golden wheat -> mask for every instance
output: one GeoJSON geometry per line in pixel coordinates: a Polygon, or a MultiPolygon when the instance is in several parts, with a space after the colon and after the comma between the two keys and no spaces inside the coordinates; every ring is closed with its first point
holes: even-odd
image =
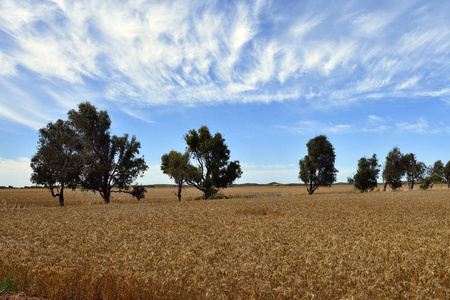
{"type": "MultiPolygon", "coordinates": [[[[307,196],[304,187],[243,187],[229,188],[223,192],[229,199],[176,202],[173,188],[150,188],[146,200],[139,202],[118,194],[111,205],[96,205],[102,201],[97,194],[78,192],[67,193],[66,207],[60,208],[45,190],[0,190],[0,277],[9,276],[17,279],[22,290],[52,299],[242,299],[349,298],[363,299],[386,298],[450,299],[450,245],[449,240],[450,190],[445,188],[425,191],[376,192],[365,194],[353,193],[350,186],[338,186],[323,190],[312,196],[307,196]]],[[[202,195],[193,189],[186,189],[183,195],[184,199],[194,199],[202,195]]]]}

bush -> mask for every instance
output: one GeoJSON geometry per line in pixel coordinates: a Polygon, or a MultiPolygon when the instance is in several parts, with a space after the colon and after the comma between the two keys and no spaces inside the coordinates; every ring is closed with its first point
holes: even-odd
{"type": "Polygon", "coordinates": [[[426,190],[430,187],[430,186],[433,181],[432,180],[430,177],[427,177],[424,181],[419,187],[421,188],[419,189],[426,190]]]}

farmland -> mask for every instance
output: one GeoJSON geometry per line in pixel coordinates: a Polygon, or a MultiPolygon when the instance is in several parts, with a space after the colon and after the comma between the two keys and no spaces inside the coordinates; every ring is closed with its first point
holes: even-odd
{"type": "Polygon", "coordinates": [[[66,207],[59,207],[56,199],[43,189],[0,189],[0,279],[8,276],[15,279],[18,289],[33,295],[55,299],[269,299],[275,298],[324,299],[425,298],[450,299],[450,190],[442,185],[427,191],[412,191],[356,193],[348,185],[320,189],[312,196],[307,195],[304,187],[284,186],[234,187],[224,190],[225,200],[194,200],[202,195],[197,190],[189,188],[183,192],[183,202],[176,202],[175,188],[148,188],[147,198],[139,202],[121,194],[114,195],[110,205],[104,205],[99,195],[78,191],[66,193],[66,207]]]}

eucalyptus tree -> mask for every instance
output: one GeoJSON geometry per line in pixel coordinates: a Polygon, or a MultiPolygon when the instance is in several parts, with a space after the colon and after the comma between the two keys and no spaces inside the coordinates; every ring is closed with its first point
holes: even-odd
{"type": "Polygon", "coordinates": [[[361,192],[372,191],[377,187],[377,180],[380,170],[380,165],[378,164],[378,160],[376,154],[373,154],[372,158],[361,157],[358,163],[358,168],[357,172],[353,178],[353,182],[356,189],[360,190],[361,192]]]}
{"type": "Polygon", "coordinates": [[[83,163],[83,167],[79,179],[80,184],[85,189],[98,192],[104,200],[104,203],[110,203],[111,193],[128,193],[139,200],[144,198],[145,188],[137,186],[130,190],[132,183],[148,169],[143,157],[136,157],[139,153],[140,145],[135,136],[129,138],[128,133],[120,137],[115,135],[111,135],[110,130],[111,121],[107,112],[98,109],[87,101],[78,105],[78,110],[72,110],[68,112],[68,121],[75,133],[81,146],[80,156],[83,163]]]}
{"type": "Polygon", "coordinates": [[[182,153],[172,150],[169,154],[164,154],[161,158],[161,169],[163,173],[168,175],[172,180],[173,178],[177,186],[177,193],[178,201],[181,201],[181,195],[184,184],[191,180],[196,173],[197,169],[190,163],[190,156],[188,152],[182,153]]]}
{"type": "Polygon", "coordinates": [[[197,130],[192,129],[183,137],[187,144],[186,150],[196,163],[194,167],[190,169],[189,176],[186,181],[190,185],[194,186],[204,193],[204,199],[209,199],[214,197],[221,188],[225,188],[233,183],[237,179],[241,177],[242,172],[239,161],[230,161],[230,151],[227,146],[224,139],[221,134],[217,132],[213,137],[207,126],[203,126],[197,130]]]}
{"type": "Polygon", "coordinates": [[[432,177],[433,181],[443,181],[441,180],[445,178],[444,172],[445,174],[445,169],[444,165],[441,160],[437,160],[433,165],[431,170],[432,174],[432,177]]]}
{"type": "Polygon", "coordinates": [[[312,139],[307,144],[308,155],[299,161],[300,170],[299,177],[306,185],[307,191],[311,195],[315,192],[318,187],[324,187],[329,186],[336,181],[336,173],[339,171],[334,167],[336,155],[335,156],[334,148],[325,135],[319,135],[312,139]]]}
{"type": "Polygon", "coordinates": [[[386,157],[386,160],[383,172],[384,186],[384,191],[386,191],[387,184],[394,190],[402,186],[402,182],[401,180],[405,173],[405,167],[404,162],[403,155],[398,147],[394,147],[388,154],[386,157]]]}
{"type": "Polygon", "coordinates": [[[59,119],[55,123],[49,122],[46,127],[39,129],[39,138],[37,152],[31,159],[31,166],[32,170],[31,181],[36,184],[44,186],[50,190],[52,197],[59,197],[59,206],[64,206],[64,191],[66,187],[75,189],[77,185],[79,176],[81,172],[82,164],[79,153],[80,148],[74,131],[70,127],[66,121],[59,119]]]}
{"type": "Polygon", "coordinates": [[[450,161],[448,161],[445,166],[444,169],[444,175],[448,185],[448,188],[450,188],[450,161]]]}
{"type": "Polygon", "coordinates": [[[418,180],[424,180],[426,171],[427,169],[426,165],[422,162],[417,161],[415,154],[412,153],[406,154],[403,157],[405,172],[408,184],[408,189],[413,190],[415,182],[418,180]]]}

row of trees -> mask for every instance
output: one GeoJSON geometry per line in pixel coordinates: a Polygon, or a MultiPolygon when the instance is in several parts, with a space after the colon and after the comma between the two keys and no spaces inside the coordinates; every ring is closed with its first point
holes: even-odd
{"type": "MultiPolygon", "coordinates": [[[[433,186],[434,182],[447,182],[450,188],[450,161],[444,166],[441,160],[436,161],[433,165],[427,167],[425,163],[418,161],[414,153],[402,154],[398,147],[394,147],[387,155],[384,167],[382,172],[382,176],[384,183],[383,191],[385,191],[388,185],[394,190],[401,187],[403,183],[402,179],[406,177],[409,190],[413,190],[415,185],[418,181],[422,182],[420,187],[425,189],[433,186]]],[[[358,190],[363,191],[373,190],[377,185],[377,179],[381,169],[375,153],[371,159],[361,158],[358,163],[358,169],[353,178],[349,178],[349,182],[352,182],[358,190]]]]}
{"type": "MultiPolygon", "coordinates": [[[[49,188],[53,197],[59,197],[59,205],[64,206],[64,189],[80,186],[84,189],[99,192],[105,203],[110,203],[111,193],[128,193],[139,200],[145,197],[145,188],[137,185],[130,189],[132,183],[148,169],[143,157],[138,157],[140,145],[135,136],[130,138],[127,134],[120,137],[110,133],[111,121],[106,111],[100,111],[88,102],[79,104],[78,109],[69,111],[67,120],[58,120],[39,130],[38,152],[31,159],[32,174],[31,182],[49,188]]],[[[230,152],[221,134],[217,133],[213,136],[206,125],[197,130],[191,130],[183,137],[187,145],[184,154],[173,150],[161,157],[161,170],[176,182],[178,187],[177,195],[180,202],[183,185],[193,186],[202,191],[204,199],[215,198],[220,188],[225,188],[241,177],[242,172],[239,161],[230,161],[230,152]]],[[[437,181],[446,180],[450,183],[450,160],[445,167],[440,160],[428,168],[411,153],[403,155],[396,146],[387,156],[385,165],[382,173],[385,191],[388,184],[393,190],[402,186],[402,178],[406,176],[409,188],[413,189],[416,181],[422,181],[425,188],[437,181]]],[[[334,166],[336,157],[334,148],[325,135],[318,135],[306,144],[308,153],[299,163],[300,168],[299,177],[306,185],[308,193],[312,194],[320,187],[329,186],[335,182],[338,170],[334,166]]],[[[357,173],[349,180],[361,191],[374,190],[381,169],[375,153],[371,158],[364,157],[359,160],[357,173]]]]}
{"type": "MultiPolygon", "coordinates": [[[[79,186],[86,190],[99,192],[105,203],[110,203],[112,193],[128,193],[139,200],[145,197],[145,188],[137,185],[130,189],[132,183],[148,169],[143,157],[138,157],[140,145],[135,136],[130,138],[127,134],[121,137],[110,134],[111,121],[106,111],[98,111],[96,107],[87,102],[79,104],[78,110],[72,110],[68,112],[68,120],[58,120],[54,123],[50,122],[47,126],[39,130],[38,152],[31,158],[31,166],[32,170],[31,181],[36,184],[43,185],[49,189],[53,197],[58,197],[60,206],[64,205],[64,188],[74,189],[79,186]]],[[[162,156],[161,170],[175,180],[178,187],[177,197],[181,201],[181,192],[184,184],[194,186],[203,192],[205,200],[216,196],[220,188],[224,188],[231,184],[243,174],[238,161],[230,161],[230,152],[221,133],[216,133],[213,137],[209,131],[208,127],[202,126],[198,131],[190,130],[184,137],[187,144],[186,152],[182,154],[173,150],[169,153],[162,156]],[[190,163],[193,158],[196,164],[190,163]]]]}
{"type": "MultiPolygon", "coordinates": [[[[414,153],[402,154],[398,147],[394,147],[387,155],[385,164],[382,173],[384,185],[383,189],[385,192],[388,184],[394,190],[402,186],[402,180],[405,176],[410,190],[414,188],[415,183],[419,181],[423,182],[421,188],[433,187],[434,182],[447,182],[450,189],[450,161],[444,166],[441,160],[436,161],[432,166],[427,167],[424,163],[417,160],[414,153]]],[[[307,144],[308,155],[299,161],[300,170],[299,177],[306,185],[307,190],[310,195],[314,193],[317,188],[329,186],[336,181],[336,175],[338,171],[334,166],[336,156],[334,150],[334,148],[325,135],[319,135],[312,139],[307,144]]],[[[348,179],[350,183],[354,184],[355,188],[363,192],[369,191],[377,187],[378,183],[378,178],[381,171],[381,166],[378,162],[376,154],[373,154],[371,158],[362,157],[358,162],[358,168],[356,174],[348,179]]]]}

